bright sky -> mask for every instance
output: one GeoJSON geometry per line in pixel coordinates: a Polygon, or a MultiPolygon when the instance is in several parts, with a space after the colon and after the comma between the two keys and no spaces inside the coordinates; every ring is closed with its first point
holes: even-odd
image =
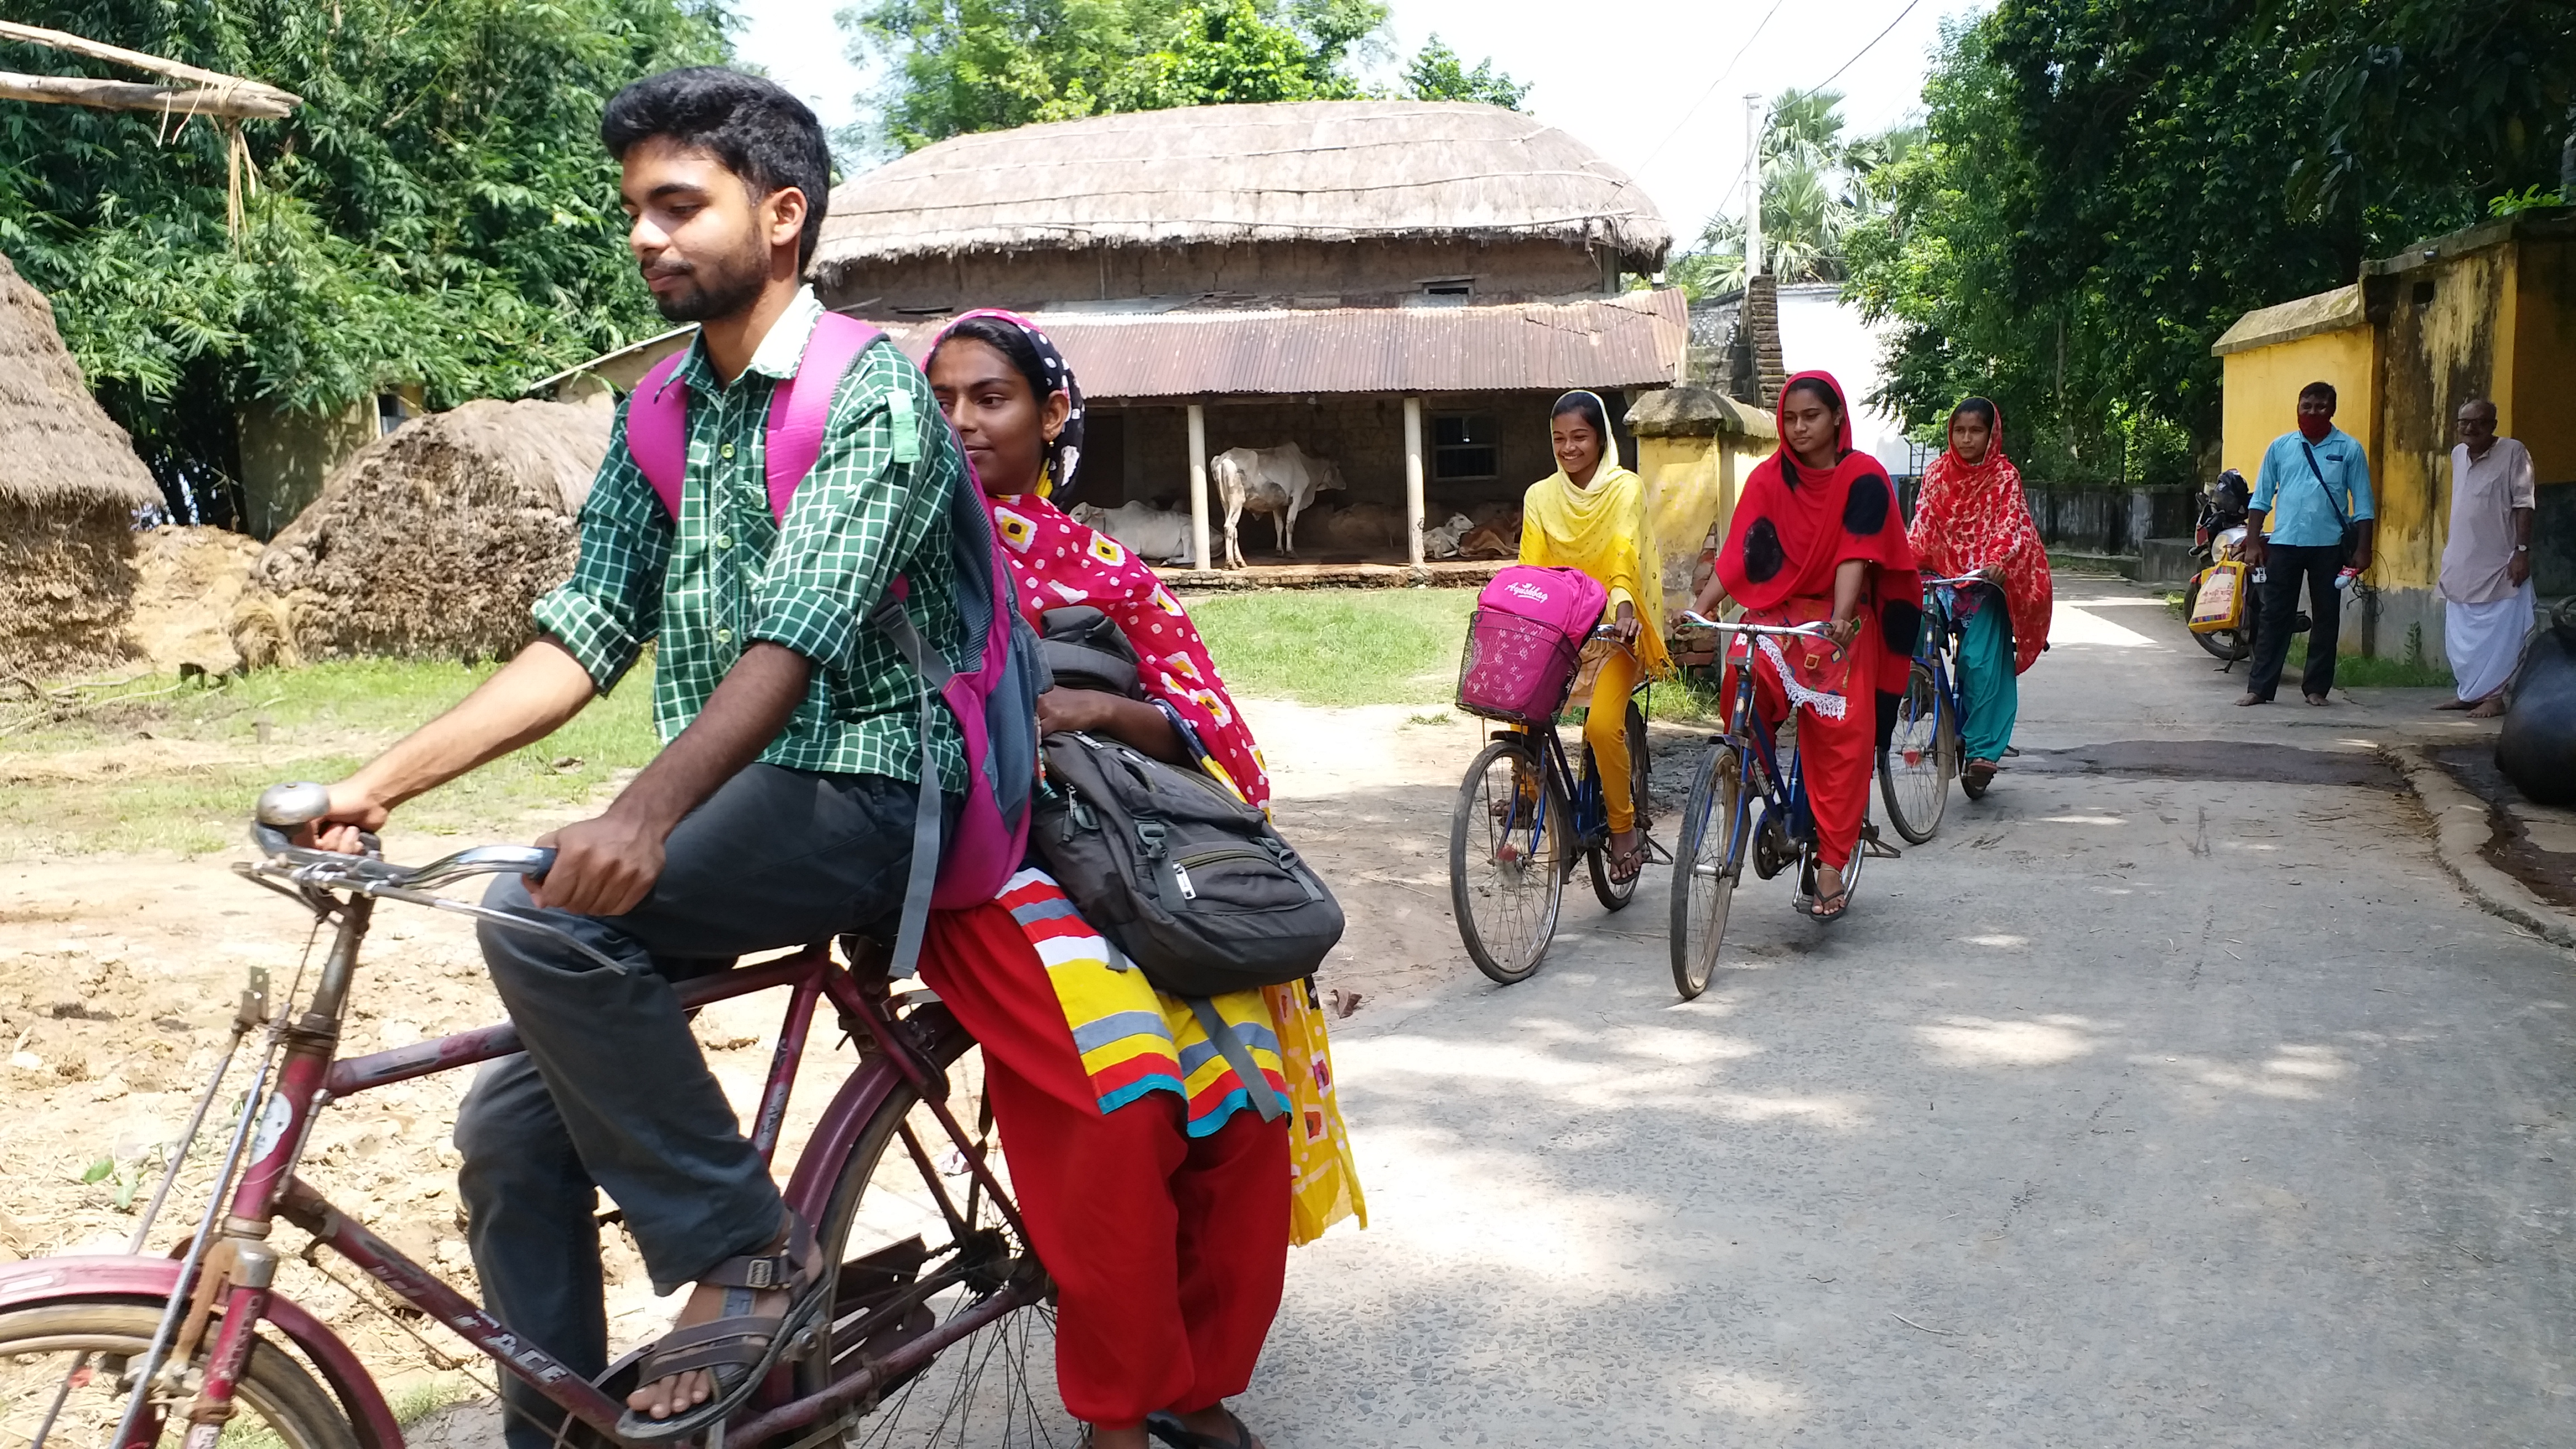
{"type": "MultiPolygon", "coordinates": [[[[1740,207],[1746,94],[1817,85],[1850,63],[1833,85],[1847,96],[1843,111],[1851,133],[1871,132],[1919,113],[1920,90],[1944,18],[1974,13],[1976,0],[1657,0],[1594,12],[1597,23],[1569,23],[1585,6],[1535,0],[1392,0],[1393,50],[1369,79],[1391,79],[1397,64],[1435,32],[1470,64],[1488,56],[1517,80],[1535,83],[1524,108],[1578,137],[1641,181],[1685,246],[1711,214],[1740,207]],[[1769,23],[1734,60],[1769,11],[1769,23]]],[[[833,13],[853,0],[739,0],[738,53],[813,103],[828,126],[843,126],[860,117],[857,95],[872,82],[867,70],[850,61],[833,13]]]]}

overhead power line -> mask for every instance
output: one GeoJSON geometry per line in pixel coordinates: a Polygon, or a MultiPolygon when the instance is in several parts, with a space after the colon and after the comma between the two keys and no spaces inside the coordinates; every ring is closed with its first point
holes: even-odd
{"type": "Polygon", "coordinates": [[[1785,0],[1775,0],[1770,9],[1723,68],[1677,123],[1639,165],[1638,170],[1642,173],[1694,118],[1698,110],[1712,96],[1780,9],[1785,0]]]}
{"type": "Polygon", "coordinates": [[[1921,0],[1911,0],[1881,32],[1865,45],[1831,75],[1812,89],[1820,91],[1829,87],[1890,33],[1919,4],[1921,0]]]}

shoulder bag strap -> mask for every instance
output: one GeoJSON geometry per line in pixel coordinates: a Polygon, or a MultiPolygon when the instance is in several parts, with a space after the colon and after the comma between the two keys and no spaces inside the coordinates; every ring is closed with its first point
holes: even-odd
{"type": "Polygon", "coordinates": [[[2330,508],[2341,530],[2349,530],[2352,525],[2334,489],[2324,479],[2311,445],[2302,438],[2302,448],[2312,475],[2326,495],[2330,508]]]}
{"type": "Polygon", "coordinates": [[[1277,1121],[1286,1115],[1278,1100],[1279,1095],[1255,1063],[1237,1031],[1215,1009],[1211,999],[1202,997],[1184,998],[1203,1030],[1243,1084],[1249,1101],[1266,1121],[1277,1121]]]}

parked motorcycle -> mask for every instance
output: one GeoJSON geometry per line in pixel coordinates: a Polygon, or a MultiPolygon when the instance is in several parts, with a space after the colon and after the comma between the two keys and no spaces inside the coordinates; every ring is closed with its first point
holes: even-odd
{"type": "MultiPolygon", "coordinates": [[[[2201,508],[2196,522],[2193,555],[2202,565],[2185,587],[2184,614],[2189,617],[2211,567],[2222,562],[2243,561],[2251,490],[2239,469],[2226,469],[2201,495],[2201,508]]],[[[2222,661],[2222,673],[2252,654],[2258,605],[2250,595],[2240,612],[2244,623],[2239,628],[2193,632],[2192,636],[2212,656],[2222,661]]],[[[2294,616],[2290,631],[2304,634],[2313,622],[2306,613],[2294,616]]]]}

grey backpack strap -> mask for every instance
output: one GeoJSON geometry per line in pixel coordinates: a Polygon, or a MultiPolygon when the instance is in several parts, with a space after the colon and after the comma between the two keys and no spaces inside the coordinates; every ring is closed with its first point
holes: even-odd
{"type": "Polygon", "coordinates": [[[1279,1095],[1256,1065],[1239,1034],[1215,1009],[1209,997],[1185,998],[1203,1030],[1244,1085],[1248,1096],[1265,1121],[1278,1121],[1287,1114],[1278,1101],[1279,1095]]]}
{"type": "Polygon", "coordinates": [[[915,975],[940,864],[944,796],[932,744],[940,692],[954,674],[942,655],[926,643],[900,604],[890,593],[871,614],[871,620],[925,680],[919,703],[920,758],[917,808],[909,873],[889,973],[898,980],[915,975]]]}

